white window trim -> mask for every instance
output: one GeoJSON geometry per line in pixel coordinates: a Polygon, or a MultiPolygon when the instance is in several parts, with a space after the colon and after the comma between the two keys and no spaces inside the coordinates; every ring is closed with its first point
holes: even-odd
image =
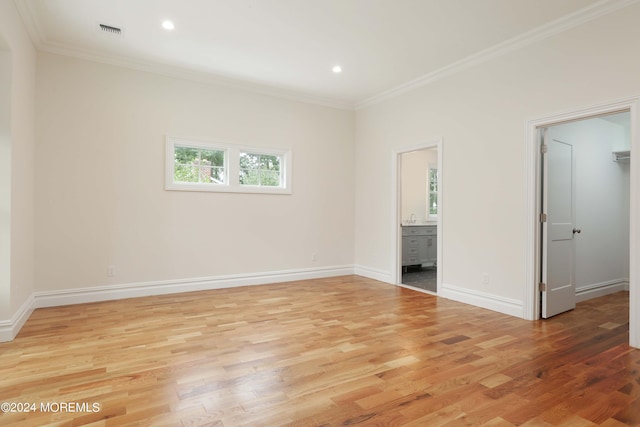
{"type": "Polygon", "coordinates": [[[165,185],[165,190],[192,191],[271,194],[292,194],[292,153],[291,149],[270,148],[229,144],[195,140],[166,136],[165,185]],[[211,183],[194,183],[174,182],[174,154],[176,145],[224,151],[225,171],[226,180],[223,184],[211,183]],[[257,154],[274,155],[281,157],[281,186],[277,187],[269,186],[241,185],[239,181],[240,159],[240,152],[248,152],[257,154]]]}

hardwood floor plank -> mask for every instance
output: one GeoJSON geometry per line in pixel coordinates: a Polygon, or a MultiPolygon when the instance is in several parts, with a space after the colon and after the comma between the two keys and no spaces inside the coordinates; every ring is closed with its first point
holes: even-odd
{"type": "Polygon", "coordinates": [[[0,425],[19,426],[62,425],[116,426],[129,425],[180,426],[541,426],[640,426],[640,351],[628,347],[628,292],[623,292],[579,303],[576,309],[547,320],[530,322],[353,275],[343,277],[130,299],[35,310],[14,342],[0,344],[0,402],[98,403],[100,411],[39,411],[0,414],[0,425]]]}

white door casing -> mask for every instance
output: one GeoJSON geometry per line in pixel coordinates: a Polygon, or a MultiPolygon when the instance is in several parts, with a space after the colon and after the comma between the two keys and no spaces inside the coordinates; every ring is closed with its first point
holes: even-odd
{"type": "Polygon", "coordinates": [[[629,313],[629,343],[631,347],[640,348],[640,272],[640,162],[637,155],[640,151],[640,96],[634,95],[628,97],[542,116],[525,121],[525,139],[526,143],[524,172],[526,179],[526,219],[527,229],[526,236],[523,305],[523,319],[536,320],[540,318],[540,294],[538,285],[541,280],[541,253],[540,192],[540,149],[539,129],[565,122],[625,111],[630,111],[630,141],[632,154],[630,162],[630,230],[629,313]]]}
{"type": "Polygon", "coordinates": [[[549,129],[543,129],[545,150],[542,159],[543,177],[542,210],[546,215],[546,220],[542,225],[542,281],[545,285],[542,291],[542,317],[547,318],[575,308],[576,300],[574,276],[574,170],[573,149],[572,145],[554,138],[549,129]]]}

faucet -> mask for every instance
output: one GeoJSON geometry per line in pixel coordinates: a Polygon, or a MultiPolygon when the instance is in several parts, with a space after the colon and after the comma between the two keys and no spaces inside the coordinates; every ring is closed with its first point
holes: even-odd
{"type": "Polygon", "coordinates": [[[413,212],[410,216],[409,220],[409,224],[415,224],[416,222],[416,216],[413,212]]]}

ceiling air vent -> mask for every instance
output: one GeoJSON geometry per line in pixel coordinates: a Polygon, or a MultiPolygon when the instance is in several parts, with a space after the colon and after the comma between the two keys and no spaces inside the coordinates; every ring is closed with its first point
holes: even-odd
{"type": "Polygon", "coordinates": [[[123,32],[121,28],[116,27],[104,24],[98,24],[99,26],[100,31],[103,32],[113,35],[121,36],[123,32]]]}

